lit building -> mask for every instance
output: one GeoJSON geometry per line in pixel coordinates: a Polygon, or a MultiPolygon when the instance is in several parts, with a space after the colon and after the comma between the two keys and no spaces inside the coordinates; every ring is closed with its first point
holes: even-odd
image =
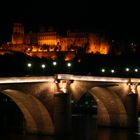
{"type": "MultiPolygon", "coordinates": [[[[93,33],[79,32],[66,31],[66,34],[62,36],[60,35],[55,31],[51,28],[49,28],[46,32],[44,29],[37,33],[30,32],[27,34],[24,33],[24,26],[20,23],[14,23],[13,29],[12,38],[11,42],[7,44],[7,49],[10,50],[23,52],[29,55],[32,55],[33,52],[35,54],[42,53],[43,56],[45,52],[68,51],[74,52],[78,52],[81,51],[85,53],[102,54],[108,54],[110,47],[110,46],[107,40],[104,39],[98,35],[93,33]]],[[[40,56],[42,55],[40,54],[39,54],[40,56]]]]}
{"type": "Polygon", "coordinates": [[[12,38],[12,44],[23,44],[24,42],[24,26],[20,23],[14,23],[13,31],[12,38]]]}

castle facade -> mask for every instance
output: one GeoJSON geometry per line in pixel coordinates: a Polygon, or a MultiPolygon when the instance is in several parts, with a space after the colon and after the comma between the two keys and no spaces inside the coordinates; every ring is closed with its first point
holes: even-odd
{"type": "Polygon", "coordinates": [[[36,33],[31,32],[31,30],[28,34],[26,33],[25,33],[23,24],[19,23],[14,23],[13,28],[12,36],[11,41],[7,43],[7,49],[10,50],[23,52],[30,55],[39,53],[45,54],[43,53],[47,52],[66,51],[72,51],[77,52],[81,51],[85,53],[90,53],[97,54],[95,53],[102,54],[108,54],[110,47],[110,46],[107,40],[104,39],[104,38],[97,34],[92,33],[80,32],[66,31],[65,35],[59,35],[59,33],[55,31],[51,28],[50,27],[47,31],[43,29],[36,33]]]}

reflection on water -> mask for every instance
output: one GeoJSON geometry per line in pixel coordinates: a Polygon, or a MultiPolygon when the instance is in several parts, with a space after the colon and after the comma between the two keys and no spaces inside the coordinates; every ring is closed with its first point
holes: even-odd
{"type": "Polygon", "coordinates": [[[70,135],[60,136],[50,136],[40,135],[14,134],[8,134],[8,132],[0,135],[0,140],[133,140],[131,139],[136,140],[140,139],[140,135],[139,130],[126,129],[108,128],[97,127],[96,122],[96,118],[91,116],[73,116],[72,131],[70,135]]]}

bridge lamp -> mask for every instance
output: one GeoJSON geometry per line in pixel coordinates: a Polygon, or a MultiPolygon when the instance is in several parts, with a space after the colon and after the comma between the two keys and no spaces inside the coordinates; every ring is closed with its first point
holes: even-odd
{"type": "Polygon", "coordinates": [[[46,67],[45,64],[42,64],[41,67],[43,69],[46,67]]]}
{"type": "Polygon", "coordinates": [[[27,67],[31,68],[29,67],[32,67],[32,65],[33,64],[29,63],[28,62],[27,67]]]}

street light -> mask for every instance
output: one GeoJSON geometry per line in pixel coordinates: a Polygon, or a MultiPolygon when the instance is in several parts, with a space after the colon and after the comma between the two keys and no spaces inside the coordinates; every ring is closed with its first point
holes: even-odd
{"type": "Polygon", "coordinates": [[[111,73],[115,73],[115,70],[113,69],[112,68],[111,73]]]}
{"type": "Polygon", "coordinates": [[[31,68],[29,67],[32,67],[32,65],[33,64],[29,63],[28,62],[27,67],[31,68]]]}
{"type": "Polygon", "coordinates": [[[128,68],[126,68],[125,71],[129,72],[131,70],[128,68]]]}
{"type": "Polygon", "coordinates": [[[138,69],[136,68],[133,70],[136,72],[138,72],[138,69]]]}
{"type": "Polygon", "coordinates": [[[55,60],[53,63],[53,66],[56,66],[57,64],[57,62],[55,60]]]}
{"type": "Polygon", "coordinates": [[[105,73],[106,70],[104,68],[100,70],[102,71],[100,72],[105,73]]]}
{"type": "Polygon", "coordinates": [[[46,64],[43,64],[41,66],[43,70],[46,66],[44,65],[46,64]]]}
{"type": "Polygon", "coordinates": [[[68,67],[71,67],[72,65],[69,61],[67,64],[68,67]]]}

